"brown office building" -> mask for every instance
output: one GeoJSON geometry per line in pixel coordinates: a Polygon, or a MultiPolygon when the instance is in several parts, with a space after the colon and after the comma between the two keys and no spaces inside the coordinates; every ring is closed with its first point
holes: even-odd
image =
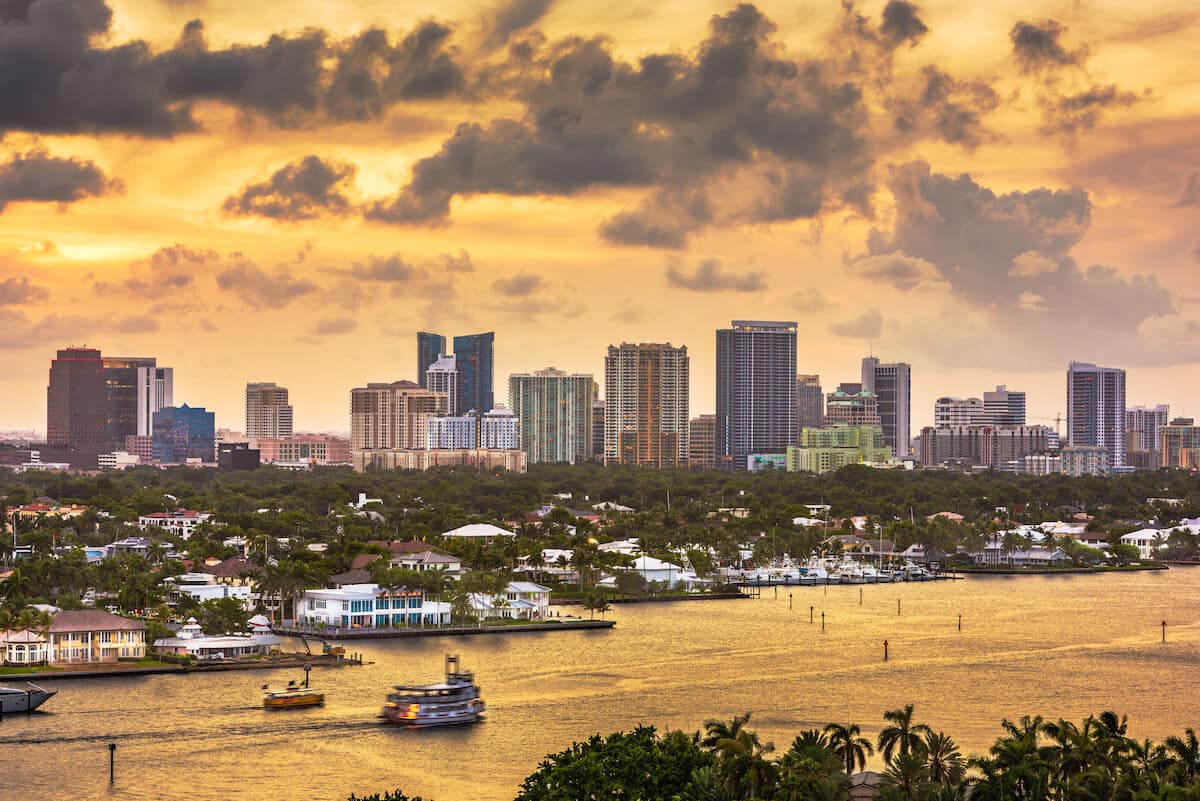
{"type": "Polygon", "coordinates": [[[98,349],[80,348],[68,348],[57,351],[57,356],[51,363],[47,393],[47,445],[69,448],[71,467],[96,468],[98,455],[106,446],[106,398],[102,355],[98,349]]]}
{"type": "Polygon", "coordinates": [[[662,468],[687,467],[689,459],[689,359],[686,347],[675,347],[670,344],[645,343],[639,344],[624,343],[619,346],[609,346],[605,362],[605,425],[604,464],[633,464],[645,467],[662,468]]]}
{"type": "Polygon", "coordinates": [[[716,437],[716,414],[710,414],[691,419],[689,426],[690,435],[689,440],[689,468],[707,470],[715,469],[716,437]]]}

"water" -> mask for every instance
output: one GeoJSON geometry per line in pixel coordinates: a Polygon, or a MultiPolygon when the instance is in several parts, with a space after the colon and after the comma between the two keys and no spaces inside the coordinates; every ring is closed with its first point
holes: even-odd
{"type": "Polygon", "coordinates": [[[646,723],[695,730],[709,717],[727,718],[752,709],[754,726],[783,750],[797,731],[835,720],[858,723],[873,738],[884,710],[915,702],[918,718],[952,734],[967,752],[982,752],[998,736],[1000,719],[1029,713],[1077,719],[1110,708],[1129,714],[1131,735],[1159,739],[1200,723],[1200,695],[1194,691],[1200,652],[1200,568],[1164,572],[1042,577],[981,577],[955,582],[864,586],[862,607],[858,587],[765,588],[760,599],[618,606],[612,614],[619,626],[609,631],[349,643],[374,665],[313,671],[314,683],[328,691],[325,708],[265,712],[260,706],[260,684],[296,678],[295,670],[52,682],[60,691],[41,714],[0,722],[0,799],[151,799],[187,797],[252,801],[334,801],[396,787],[439,801],[508,800],[544,755],[589,735],[646,723]],[[437,680],[445,652],[459,652],[482,686],[490,711],[487,722],[471,727],[417,731],[386,728],[374,720],[390,683],[437,680]],[[108,742],[118,743],[115,787],[108,787],[108,742]],[[1168,619],[1168,643],[1161,644],[1160,620],[1168,619]],[[883,639],[890,642],[890,661],[882,661],[883,639]],[[820,634],[820,611],[825,610],[827,632],[820,634]]]}

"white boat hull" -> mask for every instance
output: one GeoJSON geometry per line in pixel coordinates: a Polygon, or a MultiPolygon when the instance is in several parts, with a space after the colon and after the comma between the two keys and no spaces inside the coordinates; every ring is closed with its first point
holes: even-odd
{"type": "Polygon", "coordinates": [[[31,685],[27,691],[13,688],[0,688],[0,710],[4,715],[32,712],[56,694],[56,691],[48,691],[31,685]]]}

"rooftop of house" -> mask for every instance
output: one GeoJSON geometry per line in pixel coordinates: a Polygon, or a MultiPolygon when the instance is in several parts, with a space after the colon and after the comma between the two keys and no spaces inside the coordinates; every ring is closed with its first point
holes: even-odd
{"type": "Polygon", "coordinates": [[[230,557],[216,564],[203,567],[201,571],[222,578],[236,578],[245,573],[252,573],[259,576],[264,572],[261,567],[239,557],[230,557]]]}
{"type": "Polygon", "coordinates": [[[84,609],[82,610],[64,610],[56,616],[49,630],[52,633],[99,631],[143,631],[147,628],[143,623],[118,616],[102,610],[84,609]]]}

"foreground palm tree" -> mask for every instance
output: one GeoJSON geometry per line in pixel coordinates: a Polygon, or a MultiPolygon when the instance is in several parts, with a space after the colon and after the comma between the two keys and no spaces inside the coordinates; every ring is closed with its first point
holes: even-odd
{"type": "Polygon", "coordinates": [[[1178,760],[1178,768],[1188,784],[1195,783],[1200,762],[1200,743],[1193,728],[1187,728],[1183,737],[1172,735],[1165,740],[1165,746],[1168,752],[1178,760]]]}
{"type": "Polygon", "coordinates": [[[840,757],[845,766],[847,774],[854,774],[856,766],[861,769],[865,768],[866,756],[874,754],[874,748],[869,740],[861,736],[861,729],[857,724],[851,723],[845,725],[832,723],[825,727],[824,732],[828,737],[831,750],[840,757]]]}
{"type": "Polygon", "coordinates": [[[937,783],[959,783],[965,774],[965,762],[953,739],[946,734],[929,732],[925,736],[923,748],[930,781],[937,783]]]}
{"type": "Polygon", "coordinates": [[[734,739],[750,720],[751,713],[747,712],[743,715],[734,717],[730,722],[711,720],[705,722],[705,736],[701,741],[701,745],[711,751],[715,751],[720,741],[728,739],[734,739]]]}
{"type": "Polygon", "coordinates": [[[885,761],[891,762],[894,754],[905,755],[922,747],[923,743],[922,737],[932,732],[926,724],[913,724],[914,707],[911,703],[902,708],[885,712],[883,718],[891,724],[881,730],[878,736],[878,748],[885,761]]]}

